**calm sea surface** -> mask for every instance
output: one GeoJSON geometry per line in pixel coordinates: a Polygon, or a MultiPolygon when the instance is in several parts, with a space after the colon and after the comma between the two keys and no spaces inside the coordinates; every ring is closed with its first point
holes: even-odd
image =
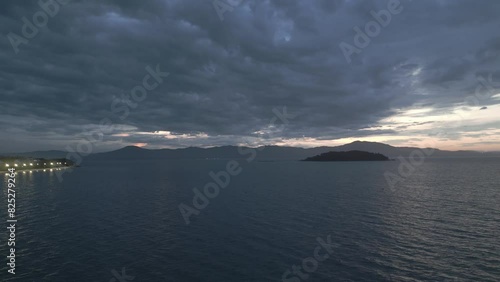
{"type": "MultiPolygon", "coordinates": [[[[193,187],[201,189],[211,180],[208,172],[225,170],[227,160],[209,160],[97,162],[86,161],[71,173],[64,174],[64,182],[59,182],[54,172],[18,173],[17,178],[16,275],[7,274],[6,176],[0,176],[1,188],[0,218],[4,226],[0,235],[0,281],[116,281],[281,281],[284,273],[295,265],[302,268],[304,259],[308,270],[285,276],[290,281],[316,281],[500,281],[500,159],[429,159],[391,191],[383,175],[386,171],[397,172],[398,162],[356,162],[334,163],[292,162],[241,162],[241,174],[232,177],[228,185],[186,224],[179,210],[179,204],[183,203],[192,207],[193,187]],[[327,241],[329,235],[333,246],[327,259],[320,262],[313,260],[318,244],[317,238],[327,241]]],[[[323,258],[327,251],[322,247],[319,253],[323,258]]]]}

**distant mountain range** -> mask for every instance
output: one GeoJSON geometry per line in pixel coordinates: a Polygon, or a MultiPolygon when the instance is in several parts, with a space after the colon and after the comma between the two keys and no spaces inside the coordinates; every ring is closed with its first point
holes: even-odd
{"type": "MultiPolygon", "coordinates": [[[[193,147],[178,149],[146,149],[133,146],[128,146],[114,151],[92,154],[85,159],[100,160],[123,160],[146,159],[239,159],[248,158],[255,153],[255,159],[263,161],[270,160],[300,160],[331,151],[337,152],[344,151],[363,151],[382,154],[390,158],[396,158],[400,156],[408,157],[411,152],[421,149],[413,147],[396,147],[382,143],[360,141],[356,141],[351,143],[334,147],[325,147],[305,148],[273,146],[266,146],[254,148],[247,147],[227,146],[204,148],[193,147]]],[[[450,158],[455,157],[500,157],[500,152],[493,152],[483,153],[475,151],[447,151],[435,149],[430,157],[450,158]]],[[[41,158],[65,158],[68,152],[60,151],[38,151],[32,152],[12,154],[2,154],[5,156],[25,156],[41,158]]]]}
{"type": "Polygon", "coordinates": [[[19,153],[8,153],[0,154],[0,156],[9,157],[22,157],[39,158],[52,159],[56,159],[65,158],[67,154],[67,152],[63,151],[51,150],[49,151],[38,151],[19,153]]]}
{"type": "MultiPolygon", "coordinates": [[[[333,151],[337,152],[344,151],[363,151],[382,154],[390,158],[396,158],[400,156],[408,157],[412,151],[419,150],[419,148],[412,147],[396,147],[381,143],[373,142],[355,141],[356,142],[334,147],[301,148],[295,147],[265,146],[254,148],[247,147],[227,146],[207,148],[201,148],[193,147],[178,149],[159,149],[153,150],[130,146],[114,151],[104,153],[100,153],[89,156],[89,158],[96,159],[112,159],[116,160],[137,159],[239,159],[248,158],[254,151],[256,160],[300,160],[328,152],[333,151]]],[[[447,151],[435,149],[430,157],[475,157],[496,156],[500,157],[500,152],[483,153],[474,151],[447,151]]]]}

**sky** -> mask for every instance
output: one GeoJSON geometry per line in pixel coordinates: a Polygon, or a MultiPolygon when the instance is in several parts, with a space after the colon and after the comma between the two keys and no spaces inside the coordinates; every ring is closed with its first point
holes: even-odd
{"type": "Polygon", "coordinates": [[[397,146],[429,146],[450,150],[500,151],[500,0],[374,1],[334,0],[297,1],[285,0],[264,1],[236,0],[66,1],[59,0],[25,1],[0,1],[0,27],[3,36],[0,43],[0,152],[18,152],[38,150],[67,150],[88,144],[93,152],[113,150],[130,145],[152,148],[206,147],[223,145],[334,146],[358,140],[382,142],[397,146]]]}

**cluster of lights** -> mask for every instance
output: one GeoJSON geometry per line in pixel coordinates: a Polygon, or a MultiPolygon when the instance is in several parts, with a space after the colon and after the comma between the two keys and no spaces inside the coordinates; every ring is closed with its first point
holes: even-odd
{"type": "MultiPolygon", "coordinates": [[[[29,163],[29,166],[32,166],[37,165],[38,167],[39,163],[33,164],[35,163],[29,163]]],[[[7,163],[4,165],[7,167],[11,166],[7,163]]],[[[28,166],[28,164],[24,163],[23,164],[24,167],[28,166]]],[[[18,166],[18,164],[13,164],[16,166],[18,166]]]]}
{"type": "MultiPolygon", "coordinates": [[[[27,163],[14,163],[8,164],[10,163],[5,163],[5,167],[12,167],[10,166],[17,167],[29,167],[38,166],[42,165],[42,163],[38,163],[31,162],[27,163]]],[[[46,165],[50,164],[50,166],[59,165],[67,165],[67,162],[52,162],[48,163],[43,163],[43,166],[48,166],[46,165]]],[[[59,168],[56,168],[52,169],[47,169],[52,172],[55,170],[62,170],[59,168]]],[[[26,174],[27,171],[24,171],[21,173],[26,174]]],[[[44,172],[48,170],[46,169],[44,169],[43,170],[44,172]]],[[[30,170],[29,173],[31,173],[34,171],[30,170]]],[[[8,175],[8,173],[5,174],[8,175]]]]}
{"type": "MultiPolygon", "coordinates": [[[[49,169],[50,172],[53,172],[54,170],[58,171],[62,169],[57,169],[57,168],[55,169],[49,169]]],[[[31,170],[28,172],[31,174],[34,172],[31,170]]],[[[46,172],[47,170],[48,169],[43,169],[43,172],[46,172]]],[[[21,172],[24,174],[26,174],[26,171],[21,172]]],[[[10,175],[9,173],[5,173],[5,175],[10,175]]]]}

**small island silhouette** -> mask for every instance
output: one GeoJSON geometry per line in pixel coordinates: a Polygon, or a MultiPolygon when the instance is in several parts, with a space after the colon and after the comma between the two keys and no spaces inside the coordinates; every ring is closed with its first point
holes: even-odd
{"type": "Polygon", "coordinates": [[[377,153],[373,153],[362,151],[353,150],[351,151],[344,151],[338,152],[332,151],[304,159],[303,161],[327,161],[325,162],[332,161],[389,161],[390,159],[384,155],[377,153]]]}

